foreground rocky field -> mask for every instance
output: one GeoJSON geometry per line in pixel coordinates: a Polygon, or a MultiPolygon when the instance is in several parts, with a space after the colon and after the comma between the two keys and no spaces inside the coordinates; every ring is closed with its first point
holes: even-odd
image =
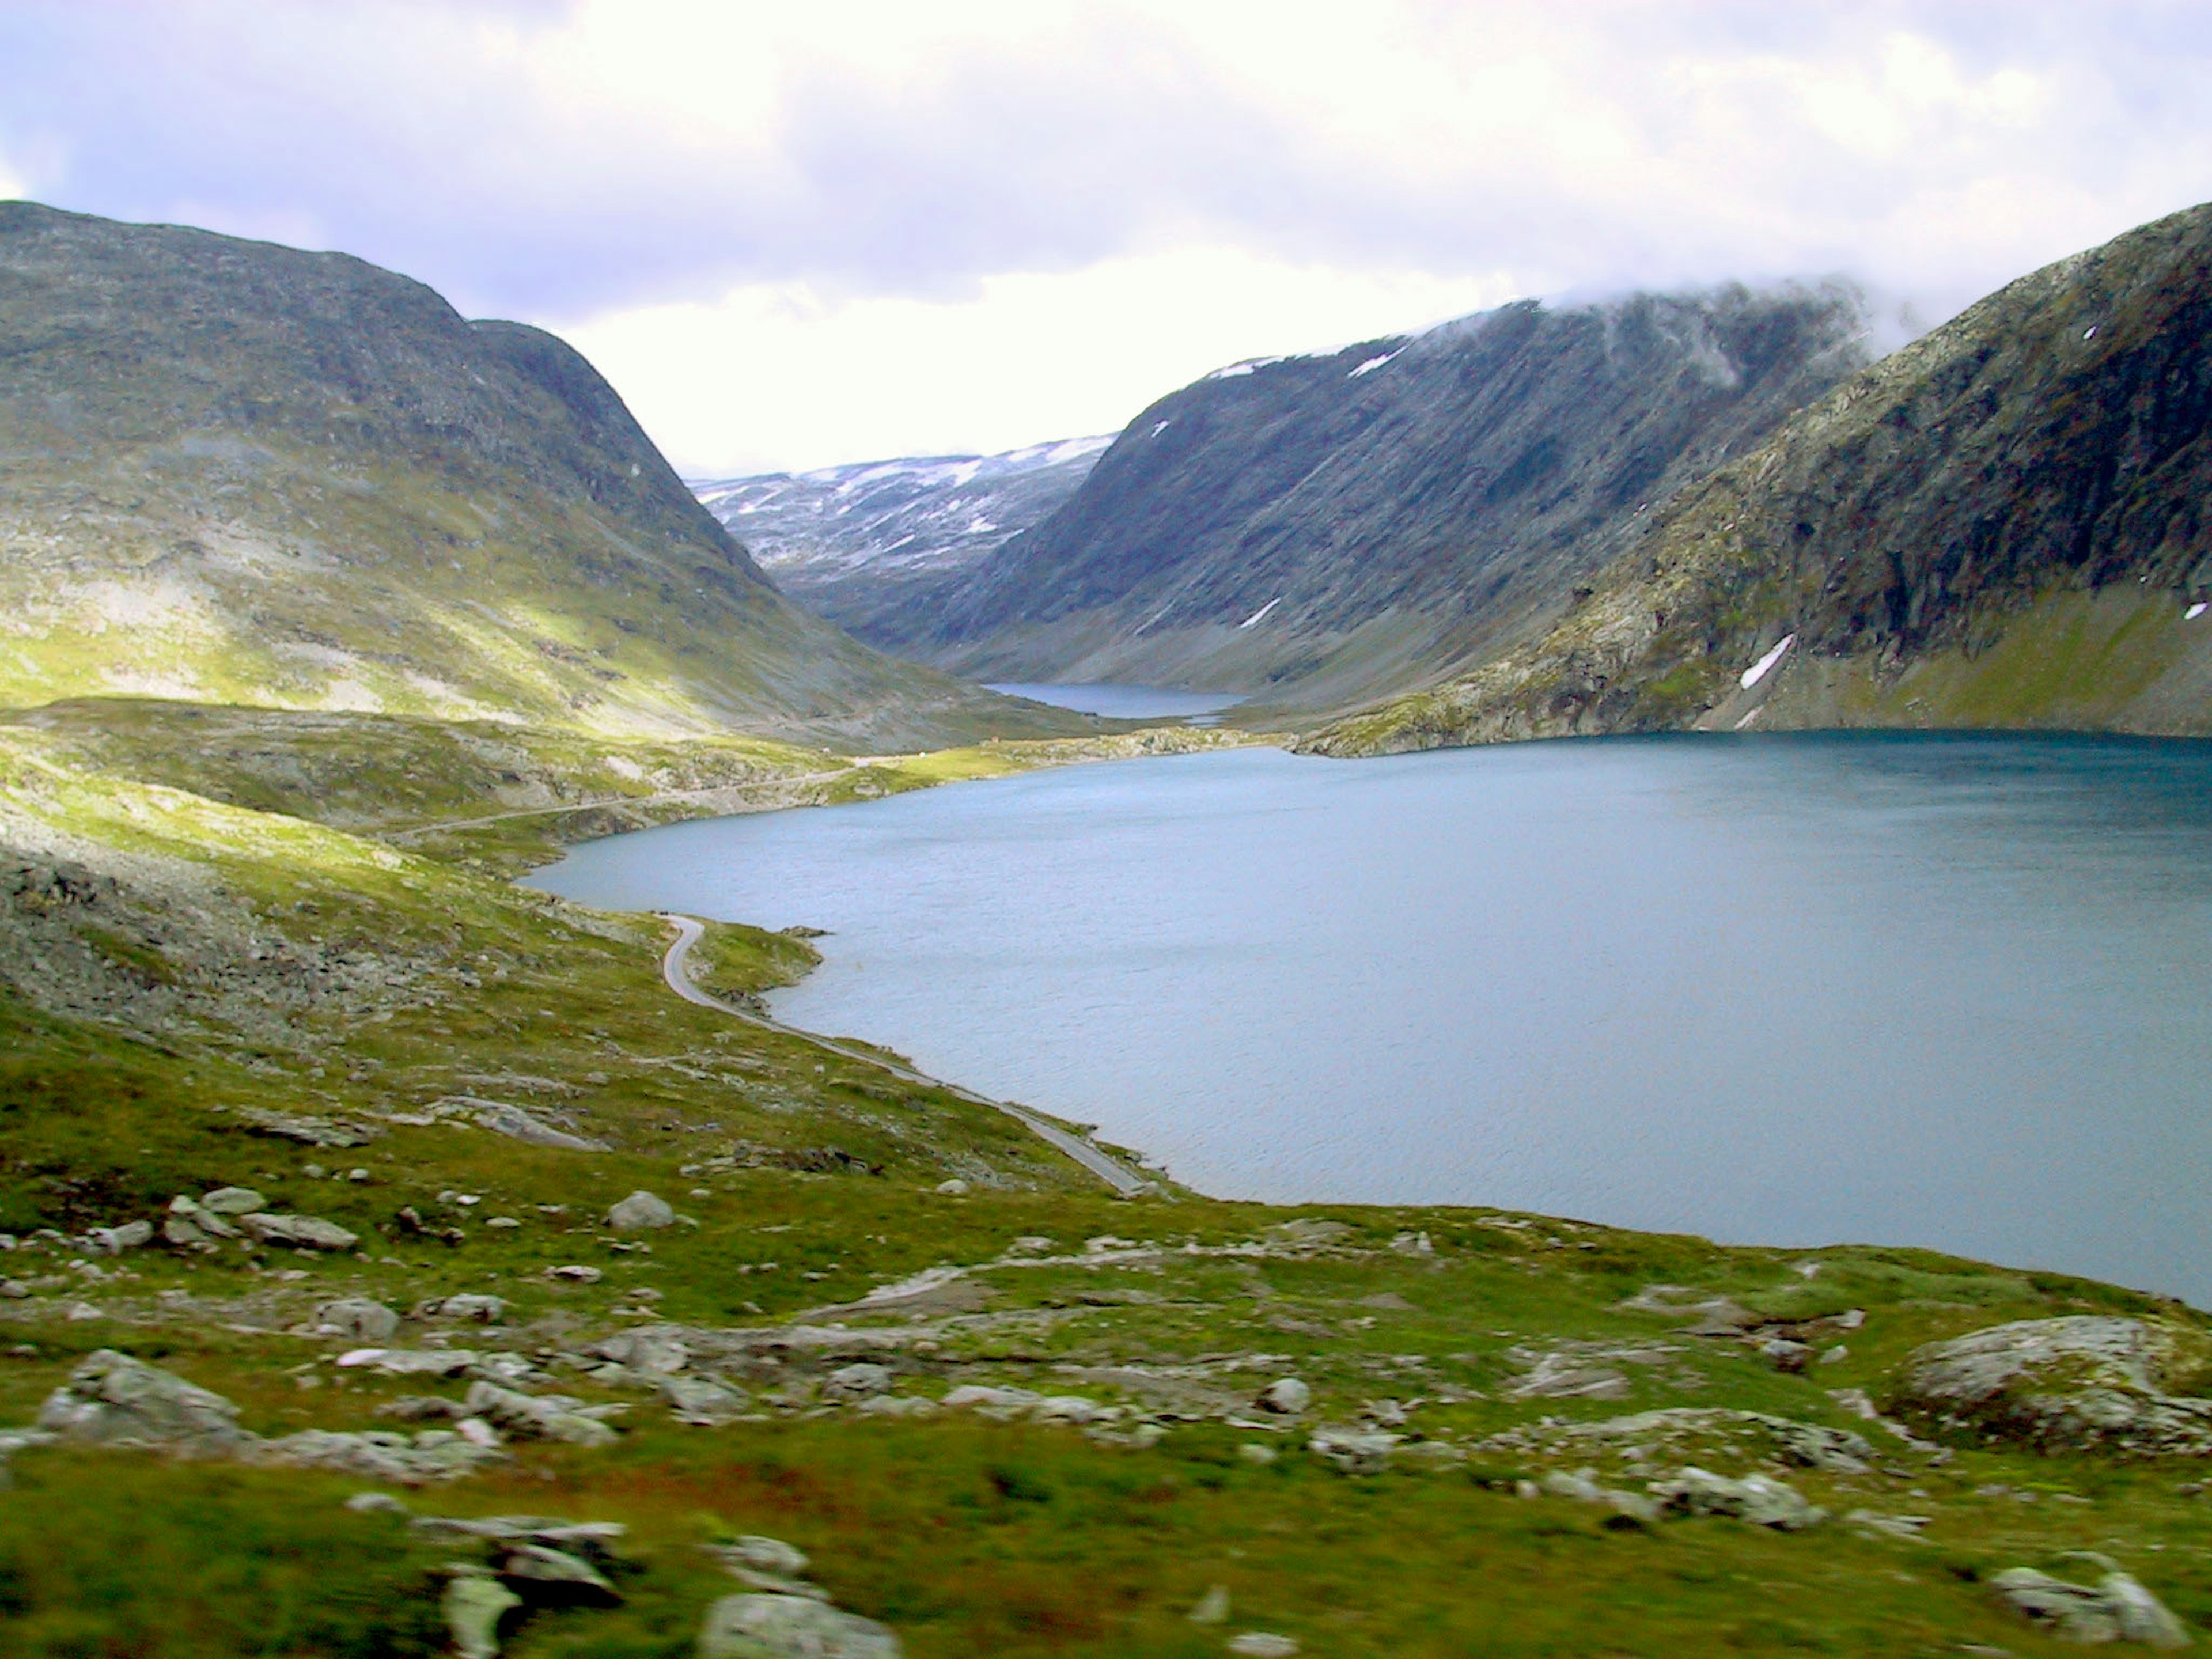
{"type": "MultiPolygon", "coordinates": [[[[1492,1210],[1223,1204],[1172,1185],[1123,1200],[1005,1115],[834,1050],[678,1000],[659,978],[665,926],[549,901],[499,879],[627,794],[673,813],[686,789],[827,799],[1066,757],[1002,751],[860,767],[778,748],[571,752],[520,735],[483,776],[420,757],[491,738],[435,724],[228,714],[223,742],[179,743],[188,711],[94,703],[0,726],[0,1440],[12,1486],[0,1504],[0,1649],[26,1655],[626,1655],[2033,1653],[2064,1639],[2179,1645],[2212,1620],[2209,1337],[2194,1310],[2070,1279],[1872,1247],[1747,1250],[1492,1210]],[[378,757],[422,793],[342,788],[343,767],[378,757]]],[[[805,970],[805,940],[730,927],[696,952],[708,984],[739,996],[805,970]]]]}

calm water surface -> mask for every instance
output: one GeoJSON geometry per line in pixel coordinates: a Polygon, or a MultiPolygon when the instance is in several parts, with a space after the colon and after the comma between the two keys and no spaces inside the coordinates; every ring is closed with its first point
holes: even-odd
{"type": "Polygon", "coordinates": [[[592,902],[832,929],[822,970],[775,1001],[788,1021],[892,1045],[940,1075],[1096,1123],[1212,1193],[1267,1199],[1485,1202],[1756,1243],[1905,1243],[2106,1278],[2212,1303],[2212,744],[1887,735],[1576,741],[1336,763],[1258,750],[1077,768],[836,808],[683,824],[586,845],[536,879],[592,902]]]}

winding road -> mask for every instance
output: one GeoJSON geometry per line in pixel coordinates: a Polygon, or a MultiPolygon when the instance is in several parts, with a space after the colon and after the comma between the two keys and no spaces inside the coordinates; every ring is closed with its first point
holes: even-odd
{"type": "Polygon", "coordinates": [[[687,1001],[717,1011],[759,1028],[801,1039],[813,1045],[913,1084],[939,1090],[970,1103],[998,1110],[1018,1121],[1036,1135],[1124,1194],[1152,1189],[1155,1184],[1080,1138],[1012,1103],[983,1097],[856,1047],[787,1025],[710,994],[692,981],[685,969],[690,951],[703,934],[704,924],[698,919],[676,913],[655,913],[678,929],[678,936],[665,952],[662,963],[664,979],[672,991],[687,1001]]]}

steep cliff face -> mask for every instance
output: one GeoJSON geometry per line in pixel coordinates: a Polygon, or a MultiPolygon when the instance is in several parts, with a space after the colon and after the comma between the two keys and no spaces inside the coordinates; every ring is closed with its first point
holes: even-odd
{"type": "Polygon", "coordinates": [[[744,550],[690,495],[591,365],[553,336],[509,322],[465,322],[430,289],[362,262],[170,227],[131,226],[15,202],[0,209],[0,702],[27,705],[73,695],[135,692],[263,705],[528,719],[630,732],[744,728],[864,744],[963,735],[1004,720],[1016,731],[1045,719],[871,652],[778,597],[744,550]]]}
{"type": "Polygon", "coordinates": [[[1559,625],[1454,684],[1342,721],[1313,740],[1326,753],[1360,753],[1525,737],[1704,726],[2019,726],[2181,733],[2212,729],[2212,206],[2169,216],[2012,283],[1796,416],[1766,446],[1680,495],[1559,625]]]}
{"type": "Polygon", "coordinates": [[[978,678],[1143,680],[1250,691],[1290,704],[1339,705],[1354,691],[1430,678],[1542,617],[1612,554],[1641,519],[1687,482],[1748,447],[1867,361],[1857,297],[1843,289],[1728,289],[1561,309],[1521,303],[1413,337],[1371,341],[1334,354],[1235,365],[1161,399],[1129,425],[1066,506],[981,562],[936,611],[886,644],[978,678]]]}
{"type": "Polygon", "coordinates": [[[690,487],[718,520],[745,543],[782,592],[870,644],[891,651],[912,645],[920,623],[942,610],[944,600],[980,559],[1060,507],[1080,485],[1112,439],[1092,437],[1044,443],[998,454],[909,458],[719,481],[694,481],[690,487]]]}

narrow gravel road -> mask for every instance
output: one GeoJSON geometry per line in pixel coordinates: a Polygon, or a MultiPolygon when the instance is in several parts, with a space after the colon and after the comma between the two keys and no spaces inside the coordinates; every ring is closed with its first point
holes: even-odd
{"type": "Polygon", "coordinates": [[[1041,1139],[1123,1194],[1151,1189],[1153,1183],[1074,1134],[1043,1121],[1016,1105],[983,1097],[861,1049],[767,1018],[707,993],[690,980],[685,968],[691,948],[703,934],[704,926],[699,920],[674,913],[657,913],[677,929],[679,935],[663,957],[664,980],[675,994],[690,1002],[717,1011],[755,1026],[794,1036],[908,1082],[941,1091],[976,1104],[989,1107],[1015,1118],[1041,1139]]]}

